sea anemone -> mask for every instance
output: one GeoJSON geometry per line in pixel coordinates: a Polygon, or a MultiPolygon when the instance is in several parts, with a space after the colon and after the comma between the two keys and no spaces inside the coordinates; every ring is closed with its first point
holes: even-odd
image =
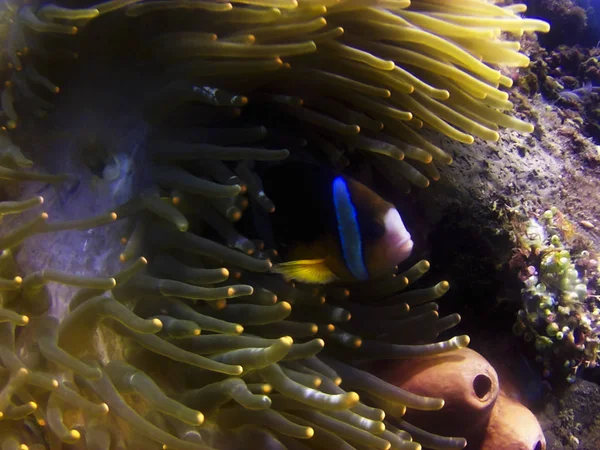
{"type": "Polygon", "coordinates": [[[500,125],[530,133],[532,126],[506,113],[513,106],[499,86],[511,86],[511,80],[492,66],[520,67],[529,64],[516,42],[501,37],[548,29],[544,22],[520,17],[525,5],[499,6],[487,1],[390,0],[342,1],[250,0],[231,3],[199,0],[151,1],[114,0],[100,4],[24,4],[9,7],[2,17],[4,89],[1,98],[5,129],[0,141],[0,178],[8,180],[0,207],[4,227],[0,242],[0,316],[2,383],[0,398],[2,448],[172,449],[247,448],[248,439],[266,448],[419,449],[421,440],[433,448],[464,448],[463,438],[437,436],[410,425],[410,435],[399,420],[406,408],[441,409],[444,400],[411,394],[368,373],[365,360],[414,358],[466,347],[470,339],[463,335],[433,344],[439,334],[460,322],[456,314],[439,319],[435,301],[450,288],[444,280],[433,287],[400,292],[428,272],[426,260],[382,280],[349,286],[308,287],[290,284],[267,272],[278,255],[235,225],[249,206],[258,224],[276,207],[264,193],[255,165],[307,151],[340,170],[355,158],[368,163],[396,185],[425,187],[440,176],[436,165],[451,163],[451,157],[416,131],[424,126],[468,145],[476,137],[496,141],[500,125]]]}

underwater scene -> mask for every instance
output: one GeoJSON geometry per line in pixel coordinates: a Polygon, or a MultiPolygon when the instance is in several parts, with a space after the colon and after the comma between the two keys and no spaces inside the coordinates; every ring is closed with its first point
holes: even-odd
{"type": "Polygon", "coordinates": [[[0,12],[0,450],[600,450],[600,0],[276,0],[2,0],[0,12]]]}

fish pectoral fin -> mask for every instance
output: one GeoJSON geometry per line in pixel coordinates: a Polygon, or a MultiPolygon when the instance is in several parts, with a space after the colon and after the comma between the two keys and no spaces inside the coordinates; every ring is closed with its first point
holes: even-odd
{"type": "Polygon", "coordinates": [[[271,272],[280,274],[287,280],[294,280],[305,283],[312,284],[326,284],[338,280],[337,276],[325,265],[325,259],[316,259],[312,260],[300,260],[287,262],[274,265],[271,269],[271,272]]]}

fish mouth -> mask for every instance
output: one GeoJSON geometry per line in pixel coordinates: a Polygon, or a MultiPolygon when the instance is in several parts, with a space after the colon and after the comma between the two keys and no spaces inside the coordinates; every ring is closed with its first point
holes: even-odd
{"type": "Polygon", "coordinates": [[[397,240],[394,244],[390,246],[390,252],[397,260],[394,262],[398,264],[408,258],[412,251],[414,244],[410,235],[397,240]]]}
{"type": "Polygon", "coordinates": [[[404,249],[407,251],[411,251],[414,245],[414,243],[410,235],[406,236],[408,237],[404,237],[395,242],[396,243],[392,246],[396,249],[404,249]]]}

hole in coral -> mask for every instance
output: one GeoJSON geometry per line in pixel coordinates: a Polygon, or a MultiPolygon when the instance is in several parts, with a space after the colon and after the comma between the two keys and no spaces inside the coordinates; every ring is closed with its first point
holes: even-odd
{"type": "Polygon", "coordinates": [[[534,447],[533,450],[545,450],[545,445],[540,441],[538,441],[534,447]]]}
{"type": "Polygon", "coordinates": [[[90,136],[83,136],[78,138],[76,143],[81,152],[85,164],[96,177],[100,178],[104,178],[104,173],[107,168],[110,170],[111,163],[114,166],[115,159],[108,150],[107,144],[101,139],[94,135],[90,136]]]}
{"type": "Polygon", "coordinates": [[[478,374],[475,378],[473,382],[473,386],[476,396],[480,399],[484,399],[490,392],[492,387],[492,383],[491,379],[487,376],[482,374],[478,374]]]}

